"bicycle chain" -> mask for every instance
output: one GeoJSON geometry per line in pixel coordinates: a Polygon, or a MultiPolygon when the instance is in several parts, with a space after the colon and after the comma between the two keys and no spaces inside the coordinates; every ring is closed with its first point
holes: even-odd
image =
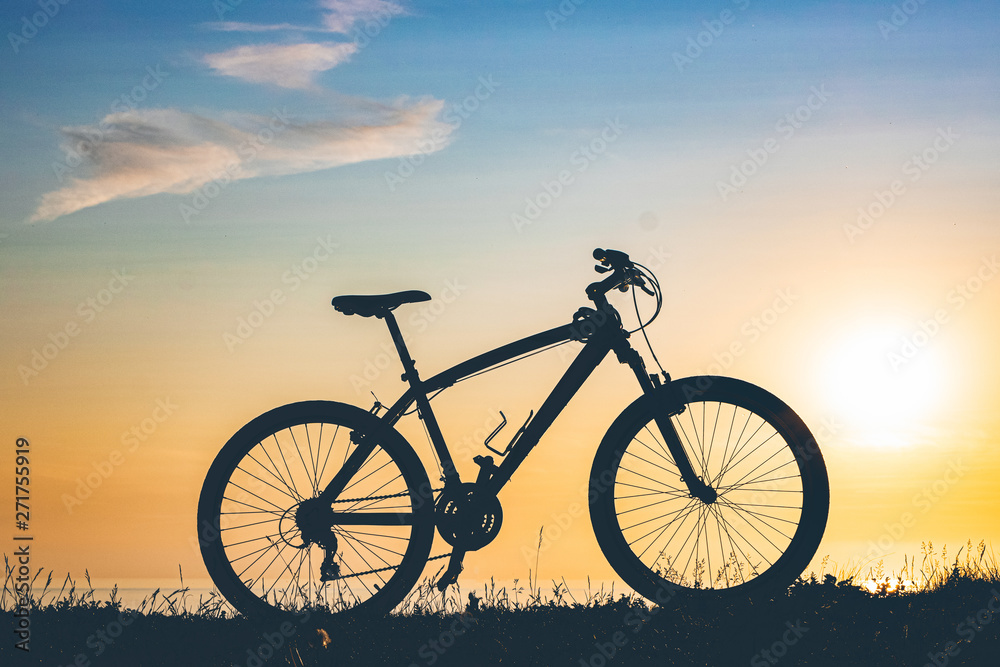
{"type": "MultiPolygon", "coordinates": [[[[335,503],[358,502],[369,500],[375,500],[399,497],[407,496],[411,494],[407,491],[402,493],[376,496],[370,496],[363,498],[354,498],[338,499],[331,502],[335,503]]],[[[360,572],[352,573],[348,575],[339,577],[341,579],[352,577],[358,577],[396,569],[400,566],[397,565],[360,572]]],[[[451,553],[426,558],[428,562],[452,556],[451,553]]],[[[442,490],[442,489],[431,489],[432,494],[442,490]]]]}
{"type": "MultiPolygon", "coordinates": [[[[405,491],[396,494],[362,497],[364,498],[348,498],[342,499],[338,498],[331,503],[362,502],[368,500],[375,500],[384,499],[407,496],[410,495],[411,492],[405,491]]],[[[443,487],[438,489],[430,489],[432,494],[443,490],[443,487]]]]}
{"type": "MultiPolygon", "coordinates": [[[[397,566],[392,566],[360,572],[338,577],[339,579],[343,579],[353,577],[358,577],[399,568],[398,564],[397,566]]],[[[450,553],[440,555],[426,558],[428,562],[452,556],[452,554],[450,553]]]]}

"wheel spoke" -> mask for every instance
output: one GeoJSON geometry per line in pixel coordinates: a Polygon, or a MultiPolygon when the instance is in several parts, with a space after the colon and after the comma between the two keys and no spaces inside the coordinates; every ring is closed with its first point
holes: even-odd
{"type": "Polygon", "coordinates": [[[219,539],[202,542],[206,563],[221,592],[244,614],[262,613],[268,608],[292,611],[317,607],[336,613],[351,611],[356,605],[386,614],[419,578],[433,538],[433,506],[413,503],[415,491],[429,485],[422,463],[393,430],[376,437],[349,424],[367,424],[374,418],[333,403],[314,405],[301,403],[274,410],[274,428],[268,431],[266,423],[246,430],[257,434],[240,449],[227,446],[213,465],[199,504],[199,524],[219,525],[219,539]],[[335,574],[329,581],[321,581],[321,569],[333,564],[335,574]],[[351,421],[332,420],[323,415],[346,415],[351,421]],[[211,490],[215,500],[206,500],[211,490]],[[338,503],[338,495],[349,501],[338,503]]]}
{"type": "Polygon", "coordinates": [[[766,407],[768,399],[756,395],[743,401],[744,383],[717,377],[711,387],[685,403],[684,409],[671,416],[671,424],[696,473],[715,492],[713,497],[697,498],[673,482],[679,475],[656,427],[660,418],[651,408],[640,424],[619,427],[618,441],[610,440],[599,451],[594,467],[606,466],[615,472],[614,494],[602,494],[594,507],[600,512],[612,511],[616,520],[610,523],[613,538],[602,537],[598,522],[594,521],[602,548],[623,577],[639,564],[656,577],[686,588],[724,590],[749,584],[776,567],[783,569],[772,578],[795,577],[790,568],[801,566],[801,555],[791,560],[781,557],[804,539],[799,527],[806,518],[803,509],[806,496],[814,492],[803,477],[813,464],[803,462],[797,444],[809,435],[799,427],[788,426],[787,407],[773,401],[766,407]]]}

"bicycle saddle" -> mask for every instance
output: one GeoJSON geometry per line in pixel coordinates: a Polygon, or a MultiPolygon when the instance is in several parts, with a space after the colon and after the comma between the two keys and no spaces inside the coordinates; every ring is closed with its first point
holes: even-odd
{"type": "Polygon", "coordinates": [[[403,304],[430,301],[431,297],[426,292],[414,290],[399,292],[381,295],[348,295],[333,297],[332,302],[333,307],[338,311],[346,315],[359,315],[365,317],[377,316],[379,317],[403,304]]]}

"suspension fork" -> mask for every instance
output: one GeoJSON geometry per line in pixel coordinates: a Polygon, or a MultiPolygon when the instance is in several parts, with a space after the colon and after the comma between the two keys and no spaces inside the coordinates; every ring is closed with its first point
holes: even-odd
{"type": "MultiPolygon", "coordinates": [[[[671,420],[670,399],[668,398],[664,403],[663,409],[656,412],[654,419],[684,483],[692,496],[708,504],[715,502],[718,493],[702,480],[695,471],[671,420]]],[[[659,385],[658,377],[648,374],[641,356],[628,342],[627,338],[623,336],[611,347],[619,361],[629,366],[635,375],[644,394],[654,393],[659,385]],[[658,378],[655,384],[653,378],[658,378]]]]}

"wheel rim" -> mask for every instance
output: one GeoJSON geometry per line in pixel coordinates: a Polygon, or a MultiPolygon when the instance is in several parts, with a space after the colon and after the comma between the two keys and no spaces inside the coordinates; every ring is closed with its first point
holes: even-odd
{"type": "Polygon", "coordinates": [[[752,410],[728,401],[693,401],[681,413],[670,418],[697,474],[719,495],[713,503],[691,497],[653,420],[640,425],[615,461],[615,480],[612,500],[615,528],[629,553],[647,569],[664,580],[684,588],[726,590],[758,580],[788,553],[802,524],[806,479],[800,462],[775,423],[752,410]]]}
{"type": "Polygon", "coordinates": [[[263,435],[229,466],[215,502],[220,538],[214,546],[225,579],[231,582],[237,607],[251,606],[287,611],[315,609],[338,613],[362,606],[384,607],[377,601],[403,597],[391,589],[410,584],[399,572],[420,558],[418,532],[425,531],[425,511],[418,511],[419,499],[409,491],[419,483],[384,446],[377,445],[329,508],[359,517],[349,525],[335,525],[331,531],[336,538],[334,579],[322,581],[321,570],[326,552],[319,545],[303,540],[300,509],[318,495],[357,447],[350,426],[318,421],[290,424],[263,435]],[[395,525],[367,525],[363,515],[397,513],[404,517],[395,525]]]}

